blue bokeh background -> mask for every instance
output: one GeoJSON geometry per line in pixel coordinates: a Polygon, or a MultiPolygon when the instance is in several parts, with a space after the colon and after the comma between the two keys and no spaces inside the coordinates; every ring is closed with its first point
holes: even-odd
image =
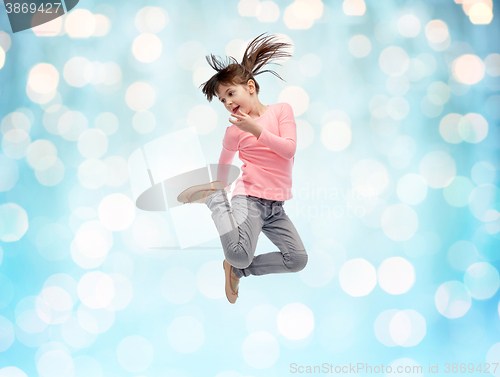
{"type": "MultiPolygon", "coordinates": [[[[500,241],[499,156],[500,82],[499,15],[497,2],[466,0],[393,1],[355,0],[329,2],[317,0],[275,1],[195,1],[101,2],[87,0],[62,18],[25,32],[12,33],[4,6],[0,11],[0,377],[39,376],[173,376],[260,377],[292,375],[295,367],[365,363],[373,366],[423,366],[423,374],[446,375],[445,363],[462,363],[480,376],[489,362],[491,374],[500,376],[500,350],[499,259],[500,241]],[[229,115],[217,100],[208,103],[198,86],[214,74],[204,58],[207,54],[240,56],[248,42],[265,31],[293,44],[293,57],[272,67],[285,81],[267,73],[257,76],[262,104],[290,102],[296,116],[298,137],[293,174],[294,197],[284,207],[299,232],[309,254],[309,263],[300,273],[242,277],[237,304],[229,305],[224,294],[223,254],[218,238],[192,249],[180,249],[170,212],[146,212],[135,207],[127,162],[130,155],[146,143],[187,127],[196,127],[206,162],[217,164],[229,115]],[[429,364],[439,364],[439,373],[429,373],[429,364]]],[[[256,254],[276,251],[276,247],[262,234],[256,254]]]]}

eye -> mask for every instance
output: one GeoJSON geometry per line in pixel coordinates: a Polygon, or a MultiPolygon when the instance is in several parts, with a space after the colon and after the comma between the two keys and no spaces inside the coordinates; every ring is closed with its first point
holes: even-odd
{"type": "Polygon", "coordinates": [[[230,92],[229,95],[232,95],[233,92],[230,92]]]}

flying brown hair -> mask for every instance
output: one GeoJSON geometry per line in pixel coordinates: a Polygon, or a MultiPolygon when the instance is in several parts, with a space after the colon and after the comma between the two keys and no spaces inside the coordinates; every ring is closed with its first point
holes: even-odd
{"type": "Polygon", "coordinates": [[[259,85],[255,79],[255,76],[265,72],[270,72],[280,79],[284,81],[275,71],[269,70],[260,70],[267,64],[280,64],[272,62],[274,60],[286,57],[290,57],[293,55],[283,50],[292,46],[288,43],[280,42],[275,42],[276,36],[263,36],[267,33],[263,33],[250,42],[245,51],[241,63],[238,63],[234,57],[230,56],[228,61],[224,63],[211,54],[206,56],[208,63],[217,73],[204,83],[200,85],[209,102],[211,102],[214,96],[217,96],[217,90],[220,84],[246,85],[251,78],[255,83],[257,94],[259,93],[259,85]]]}

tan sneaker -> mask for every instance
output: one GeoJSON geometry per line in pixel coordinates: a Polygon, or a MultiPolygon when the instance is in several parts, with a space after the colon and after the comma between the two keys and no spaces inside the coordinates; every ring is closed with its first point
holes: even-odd
{"type": "Polygon", "coordinates": [[[223,268],[225,272],[225,291],[227,299],[230,303],[234,304],[238,296],[239,286],[239,278],[237,278],[232,269],[232,267],[225,259],[223,262],[223,268]]]}
{"type": "Polygon", "coordinates": [[[218,190],[224,189],[224,187],[220,181],[214,181],[208,184],[204,184],[193,186],[183,191],[177,198],[178,201],[182,203],[205,203],[206,197],[214,192],[218,190]]]}

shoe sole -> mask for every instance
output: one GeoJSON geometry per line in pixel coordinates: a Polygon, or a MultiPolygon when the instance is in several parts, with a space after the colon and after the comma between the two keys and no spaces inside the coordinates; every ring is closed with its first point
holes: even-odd
{"type": "MultiPolygon", "coordinates": [[[[199,202],[200,196],[199,198],[199,193],[197,197],[192,197],[195,193],[207,191],[216,191],[224,188],[222,184],[218,180],[207,184],[196,185],[188,188],[179,194],[177,198],[177,202],[186,203],[199,202]]],[[[204,198],[203,194],[200,198],[204,198]]]]}
{"type": "Polygon", "coordinates": [[[224,260],[223,263],[223,268],[225,272],[225,290],[226,296],[229,302],[233,304],[234,304],[238,297],[238,293],[239,289],[235,292],[233,290],[231,284],[231,273],[232,267],[227,269],[225,267],[224,260]],[[230,291],[236,293],[232,295],[228,293],[228,287],[230,291]],[[234,298],[234,301],[231,300],[234,298]]]}

